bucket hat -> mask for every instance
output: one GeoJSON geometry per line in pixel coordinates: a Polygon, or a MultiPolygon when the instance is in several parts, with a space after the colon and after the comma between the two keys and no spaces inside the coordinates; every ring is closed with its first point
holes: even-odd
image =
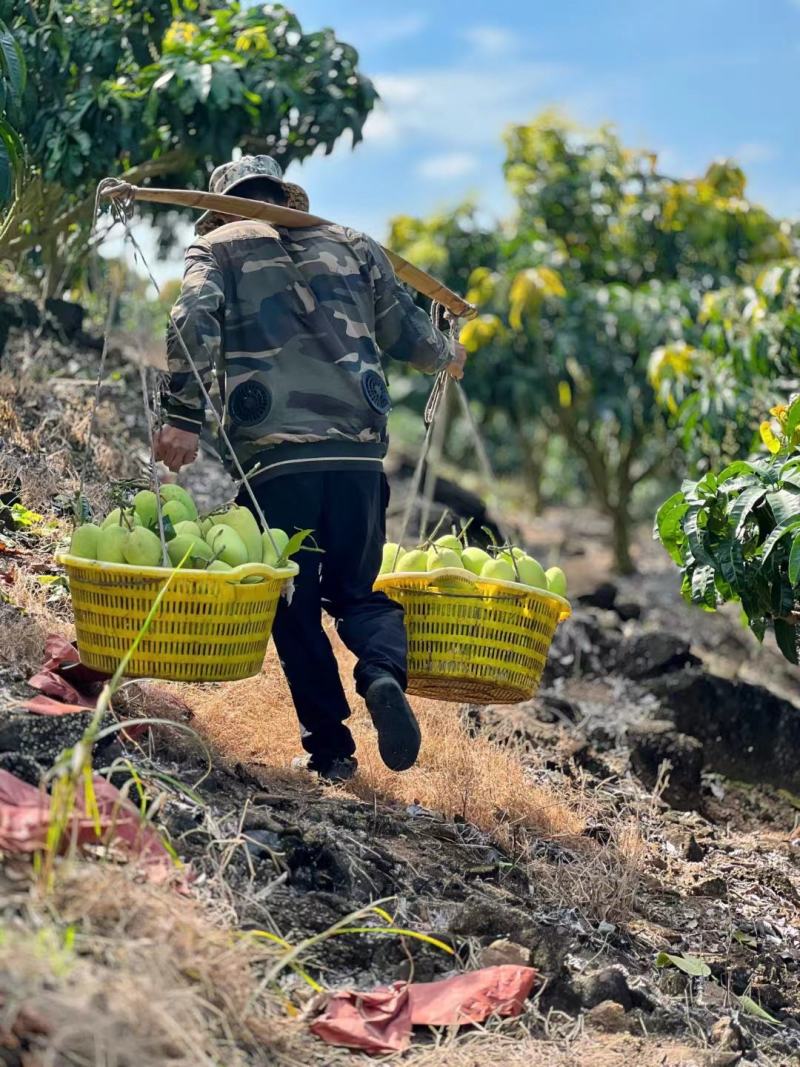
{"type": "MultiPolygon", "coordinates": [[[[237,160],[220,165],[213,171],[209,181],[209,191],[218,194],[229,194],[246,182],[255,178],[266,178],[276,182],[285,192],[288,207],[303,212],[309,212],[309,199],[304,189],[298,185],[284,180],[281,165],[270,155],[246,155],[237,160]]],[[[194,231],[199,235],[206,233],[223,222],[225,217],[218,213],[207,211],[198,218],[194,231]]]]}

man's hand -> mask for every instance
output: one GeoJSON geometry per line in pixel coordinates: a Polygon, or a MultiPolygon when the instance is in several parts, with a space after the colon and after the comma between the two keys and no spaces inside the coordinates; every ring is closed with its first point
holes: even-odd
{"type": "Polygon", "coordinates": [[[192,463],[197,458],[199,435],[166,424],[154,437],[154,451],[156,460],[164,463],[172,471],[177,473],[181,467],[192,463]]]}
{"type": "Polygon", "coordinates": [[[446,369],[451,378],[458,380],[462,379],[464,375],[464,369],[467,357],[467,352],[463,344],[456,342],[454,346],[454,354],[451,362],[447,365],[446,369]]]}

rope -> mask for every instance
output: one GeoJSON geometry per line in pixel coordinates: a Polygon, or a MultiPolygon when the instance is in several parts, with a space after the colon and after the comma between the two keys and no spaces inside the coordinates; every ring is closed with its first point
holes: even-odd
{"type": "Polygon", "coordinates": [[[166,567],[170,565],[165,536],[162,505],[160,493],[160,486],[154,452],[153,441],[153,425],[152,414],[148,394],[148,384],[147,369],[143,363],[139,364],[144,407],[149,437],[151,443],[149,464],[151,483],[154,487],[156,501],[157,519],[162,552],[162,564],[166,567]]]}
{"type": "MultiPolygon", "coordinates": [[[[434,448],[427,474],[420,518],[420,539],[424,536],[437,478],[437,467],[440,460],[447,411],[446,398],[451,379],[446,369],[438,373],[425,408],[424,417],[426,433],[421,452],[412,479],[407,502],[404,511],[397,551],[393,564],[394,569],[400,553],[400,548],[410,525],[414,507],[420,488],[426,462],[433,446],[439,444],[439,448],[434,448]]],[[[453,381],[482,472],[490,488],[496,484],[496,478],[479,428],[469,404],[465,390],[459,381],[453,381]]],[[[453,352],[458,329],[458,319],[448,312],[443,312],[450,324],[449,343],[453,352]]],[[[497,519],[495,523],[503,541],[508,543],[508,534],[503,524],[497,519]]],[[[431,309],[431,317],[435,324],[442,310],[435,302],[431,309]]]]}

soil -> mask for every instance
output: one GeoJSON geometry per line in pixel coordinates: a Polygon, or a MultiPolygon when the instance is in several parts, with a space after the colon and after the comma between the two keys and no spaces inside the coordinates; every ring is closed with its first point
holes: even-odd
{"type": "MultiPolygon", "coordinates": [[[[733,616],[694,613],[678,599],[675,576],[643,534],[636,548],[640,572],[634,579],[610,579],[600,520],[588,512],[556,512],[520,524],[529,544],[548,562],[564,561],[575,592],[575,613],[559,630],[540,693],[515,707],[441,707],[454,733],[491,743],[522,767],[530,788],[544,789],[568,805],[580,829],[559,833],[508,825],[503,812],[485,826],[371,786],[369,765],[351,789],[326,787],[288,770],[274,755],[277,732],[293,729],[284,696],[275,691],[257,727],[250,708],[241,707],[241,736],[224,744],[203,709],[221,689],[132,682],[115,701],[116,715],[161,720],[135,743],[114,735],[94,751],[95,768],[109,768],[113,783],[130,789],[133,773],[144,786],[144,807],[192,874],[182,893],[219,915],[231,930],[262,930],[293,945],[315,938],[301,955],[302,968],[327,989],[372,987],[400,980],[427,981],[459,970],[503,961],[528,962],[541,974],[535,997],[521,1017],[459,1036],[417,1034],[409,1064],[532,1063],[598,1065],[628,1063],[722,1065],[744,1062],[787,1066],[800,1061],[800,716],[796,674],[770,646],[759,647],[733,616]],[[400,927],[425,933],[452,951],[407,936],[331,935],[333,925],[381,900],[400,927]],[[705,976],[693,976],[691,959],[703,961],[705,976]]],[[[0,620],[8,637],[0,651],[0,766],[34,783],[83,732],[85,716],[38,717],[19,710],[50,629],[70,635],[69,599],[38,583],[40,574],[58,575],[50,556],[61,531],[53,508],[48,530],[6,530],[0,555],[0,620]]],[[[14,446],[3,470],[19,475],[23,500],[43,510],[51,485],[39,485],[52,448],[64,458],[59,475],[68,486],[82,460],[85,435],[71,433],[88,395],[48,381],[63,359],[71,360],[88,382],[97,366],[97,350],[52,336],[35,342],[12,323],[5,355],[3,438],[14,446]]],[[[120,356],[122,428],[111,404],[100,419],[90,491],[102,503],[108,478],[140,476],[143,446],[134,415],[134,379],[120,356]]],[[[375,1062],[357,1054],[332,1050],[306,1035],[301,1015],[312,995],[304,979],[287,967],[276,981],[285,1025],[301,1042],[290,1058],[237,1040],[236,1064],[375,1062]]],[[[44,1064],[48,1027],[10,1039],[0,1016],[0,1062],[10,1065],[44,1064]]],[[[5,927],[19,930],[29,912],[19,860],[5,857],[1,906],[5,927]]],[[[210,507],[228,494],[228,484],[209,459],[190,476],[210,507]]],[[[0,1004],[15,988],[14,968],[5,961],[0,972],[0,1004]]],[[[249,690],[230,687],[231,712],[249,690]]],[[[354,721],[367,733],[363,708],[355,707],[354,721]]],[[[364,912],[353,924],[374,923],[364,912]]]]}

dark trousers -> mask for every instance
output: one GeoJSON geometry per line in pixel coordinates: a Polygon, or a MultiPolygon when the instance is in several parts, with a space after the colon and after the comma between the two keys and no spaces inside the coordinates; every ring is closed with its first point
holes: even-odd
{"type": "MultiPolygon", "coordinates": [[[[281,475],[256,488],[256,496],[269,524],[292,534],[295,530],[310,528],[322,554],[302,550],[295,558],[300,568],[291,605],[281,600],[272,633],[300,722],[303,746],[319,765],[354,752],[355,744],[345,722],[350,713],[333,651],[322,626],[322,608],[333,618],[342,641],[358,658],[354,673],[358,693],[363,696],[373,680],[388,672],[406,689],[407,648],[402,608],[371,586],[380,568],[389,491],[385,475],[379,471],[336,471],[281,475]]],[[[247,494],[241,491],[238,502],[247,505],[247,494]]]]}

